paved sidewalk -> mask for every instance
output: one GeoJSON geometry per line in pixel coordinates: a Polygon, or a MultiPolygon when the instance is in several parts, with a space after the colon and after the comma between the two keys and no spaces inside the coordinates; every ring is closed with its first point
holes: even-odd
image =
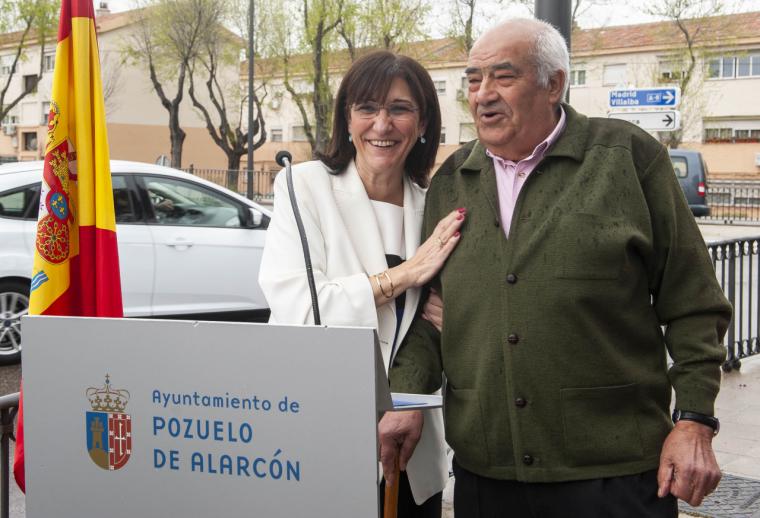
{"type": "Polygon", "coordinates": [[[721,389],[716,402],[716,414],[721,420],[721,431],[712,444],[724,476],[716,492],[705,500],[702,506],[695,510],[683,504],[681,510],[691,515],[715,517],[760,518],[760,358],[754,357],[742,360],[741,370],[723,374],[721,389]]]}

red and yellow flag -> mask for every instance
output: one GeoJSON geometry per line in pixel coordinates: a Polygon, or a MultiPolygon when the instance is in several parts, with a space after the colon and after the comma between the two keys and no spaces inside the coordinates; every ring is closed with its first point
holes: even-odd
{"type": "MultiPolygon", "coordinates": [[[[105,115],[93,4],[91,0],[62,0],[48,125],[48,129],[32,277],[29,313],[35,315],[54,315],[123,317],[116,232],[105,115]]],[[[14,474],[20,487],[25,490],[23,462],[23,415],[20,407],[14,463],[14,474]]]]}

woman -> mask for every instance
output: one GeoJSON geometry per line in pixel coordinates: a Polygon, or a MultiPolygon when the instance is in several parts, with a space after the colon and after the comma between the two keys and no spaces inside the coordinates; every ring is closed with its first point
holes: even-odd
{"type": "MultiPolygon", "coordinates": [[[[420,288],[436,274],[461,237],[459,231],[465,217],[465,209],[454,210],[438,224],[430,239],[419,245],[427,177],[434,163],[440,136],[440,112],[436,91],[428,73],[413,59],[378,50],[357,60],[342,79],[335,103],[333,133],[327,150],[318,160],[293,166],[293,182],[310,249],[322,323],[329,325],[361,326],[377,328],[386,371],[412,320],[420,298],[420,288]]],[[[271,323],[313,324],[309,291],[300,241],[287,190],[285,174],[279,174],[275,182],[274,216],[269,226],[259,280],[272,312],[271,323]]],[[[440,410],[426,412],[422,439],[407,467],[399,488],[399,517],[441,516],[441,493],[449,475],[444,453],[443,426],[440,410]]]]}

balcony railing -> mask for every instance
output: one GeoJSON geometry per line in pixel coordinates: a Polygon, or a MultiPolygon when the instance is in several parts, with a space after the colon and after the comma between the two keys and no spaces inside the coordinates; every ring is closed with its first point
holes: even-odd
{"type": "Polygon", "coordinates": [[[702,217],[697,221],[716,221],[731,224],[737,223],[744,224],[760,224],[760,182],[756,181],[711,181],[708,186],[707,201],[710,211],[710,216],[702,217]]]}

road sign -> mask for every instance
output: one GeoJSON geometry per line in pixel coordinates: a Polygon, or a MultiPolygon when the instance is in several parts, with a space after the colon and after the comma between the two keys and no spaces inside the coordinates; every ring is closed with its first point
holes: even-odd
{"type": "Polygon", "coordinates": [[[611,90],[609,93],[609,106],[612,108],[622,108],[626,107],[630,108],[647,107],[674,107],[678,105],[680,101],[680,88],[676,87],[670,87],[666,88],[649,88],[618,90],[611,90]]]}
{"type": "Polygon", "coordinates": [[[650,131],[673,131],[680,128],[680,112],[676,110],[668,110],[656,111],[651,111],[610,112],[607,117],[625,120],[637,125],[643,129],[650,131]]]}

